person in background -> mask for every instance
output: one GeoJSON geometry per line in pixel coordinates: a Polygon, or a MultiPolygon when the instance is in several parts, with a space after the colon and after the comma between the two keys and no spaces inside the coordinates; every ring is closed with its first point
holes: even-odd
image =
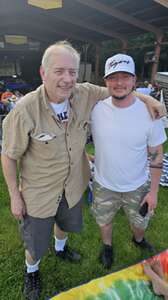
{"type": "Polygon", "coordinates": [[[11,97],[13,96],[13,92],[11,92],[8,88],[6,91],[2,93],[1,97],[1,101],[6,101],[11,97]]]}
{"type": "Polygon", "coordinates": [[[162,88],[161,87],[156,81],[150,94],[150,95],[159,101],[160,101],[161,93],[162,88]]]}
{"type": "Polygon", "coordinates": [[[12,93],[8,88],[6,91],[2,93],[1,97],[1,101],[3,104],[5,108],[5,114],[9,113],[12,108],[13,108],[13,104],[11,99],[13,98],[11,97],[15,98],[13,91],[12,93]]]}
{"type": "Polygon", "coordinates": [[[161,295],[163,296],[165,300],[168,300],[168,284],[165,277],[162,266],[159,260],[154,260],[154,259],[149,262],[144,262],[143,264],[144,272],[148,277],[151,281],[153,289],[155,294],[160,296],[161,295]]]}
{"type": "Polygon", "coordinates": [[[148,81],[144,81],[143,85],[138,87],[137,89],[136,87],[136,91],[143,94],[148,95],[150,95],[152,91],[152,89],[151,84],[150,86],[148,81]]]}

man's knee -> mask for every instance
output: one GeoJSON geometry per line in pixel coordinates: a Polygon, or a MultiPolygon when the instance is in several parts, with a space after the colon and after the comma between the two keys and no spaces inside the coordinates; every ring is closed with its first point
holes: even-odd
{"type": "Polygon", "coordinates": [[[31,265],[34,265],[38,260],[34,257],[32,256],[28,250],[25,250],[25,258],[27,263],[31,265]]]}

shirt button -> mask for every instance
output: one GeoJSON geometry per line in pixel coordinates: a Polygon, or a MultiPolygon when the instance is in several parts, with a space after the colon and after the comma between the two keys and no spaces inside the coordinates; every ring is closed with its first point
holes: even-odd
{"type": "Polygon", "coordinates": [[[71,147],[70,146],[69,151],[71,151],[71,147]]]}

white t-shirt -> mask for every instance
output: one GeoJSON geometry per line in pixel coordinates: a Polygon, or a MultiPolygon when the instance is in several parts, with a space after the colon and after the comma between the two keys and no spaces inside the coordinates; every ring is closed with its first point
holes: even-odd
{"type": "Polygon", "coordinates": [[[50,104],[52,107],[55,113],[58,117],[61,122],[65,122],[68,121],[69,113],[69,100],[67,99],[68,100],[63,101],[65,102],[59,103],[50,102],[50,104]]]}
{"type": "Polygon", "coordinates": [[[161,144],[166,140],[166,136],[163,125],[161,120],[152,121],[150,116],[144,103],[137,98],[135,100],[134,104],[126,108],[119,108],[113,105],[111,96],[103,101],[98,102],[92,111],[91,120],[91,127],[95,148],[95,179],[98,183],[107,188],[114,191],[123,192],[133,191],[140,186],[145,183],[148,178],[147,171],[147,146],[156,146],[161,144]]]}

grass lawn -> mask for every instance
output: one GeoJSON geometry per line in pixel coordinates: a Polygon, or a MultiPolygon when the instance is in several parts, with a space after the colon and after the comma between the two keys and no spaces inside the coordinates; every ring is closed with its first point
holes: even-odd
{"type": "MultiPolygon", "coordinates": [[[[61,262],[55,257],[52,245],[48,252],[41,262],[41,270],[43,285],[43,292],[40,300],[46,299],[56,293],[81,284],[90,280],[107,274],[107,271],[99,264],[98,257],[101,244],[98,228],[90,213],[90,208],[85,195],[84,214],[84,226],[81,234],[71,234],[69,240],[70,245],[79,251],[82,255],[82,261],[80,265],[61,262]]],[[[10,211],[9,198],[6,186],[2,175],[2,171],[0,168],[0,258],[0,300],[23,300],[22,293],[22,287],[24,267],[24,251],[17,228],[17,221],[11,216],[10,211]]],[[[135,263],[147,257],[147,252],[142,252],[133,245],[131,241],[132,236],[124,213],[120,211],[114,220],[113,243],[114,244],[115,258],[111,272],[135,263]]],[[[156,246],[159,252],[168,247],[168,230],[167,213],[168,187],[161,187],[159,193],[159,203],[155,214],[146,233],[146,237],[156,246]]],[[[168,141],[164,146],[164,151],[168,153],[168,141]]],[[[93,152],[92,147],[88,146],[88,151],[93,152]]]]}

